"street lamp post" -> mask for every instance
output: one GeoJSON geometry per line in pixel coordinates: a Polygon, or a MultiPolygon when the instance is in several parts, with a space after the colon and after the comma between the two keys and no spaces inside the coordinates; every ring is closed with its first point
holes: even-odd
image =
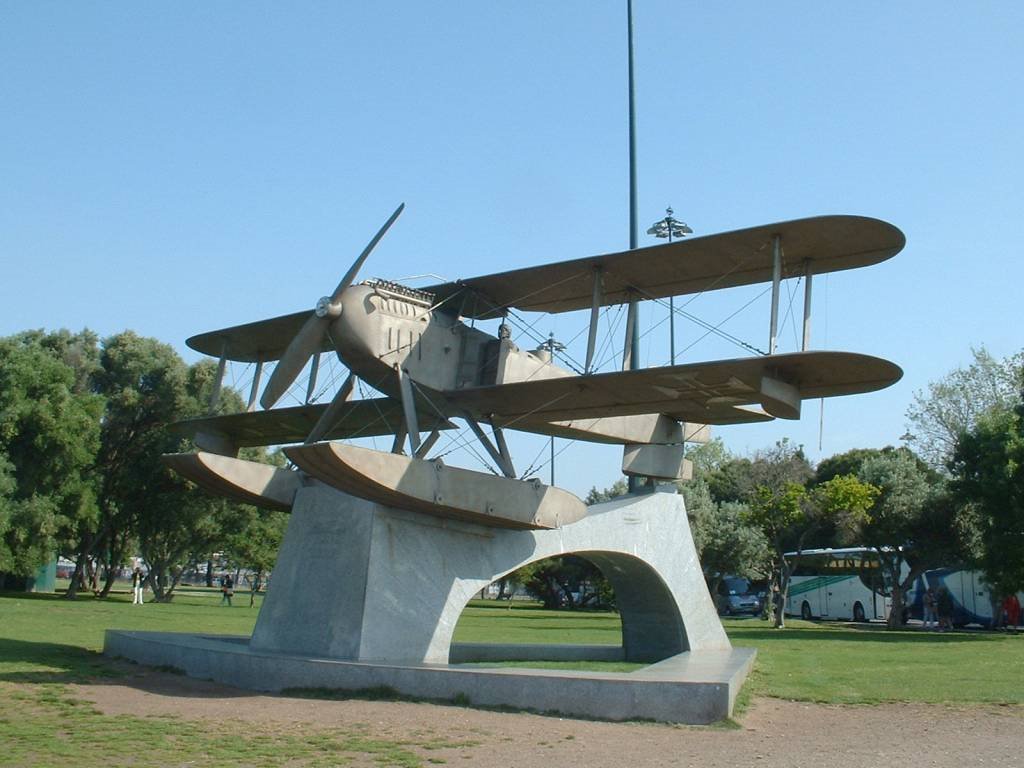
{"type": "MultiPolygon", "coordinates": [[[[665,218],[656,222],[647,230],[647,234],[660,238],[667,238],[670,245],[674,237],[681,238],[692,233],[692,229],[686,224],[674,218],[672,207],[667,207],[665,218]]],[[[674,366],[676,362],[675,345],[675,330],[674,297],[669,296],[670,322],[670,364],[674,366]]]]}

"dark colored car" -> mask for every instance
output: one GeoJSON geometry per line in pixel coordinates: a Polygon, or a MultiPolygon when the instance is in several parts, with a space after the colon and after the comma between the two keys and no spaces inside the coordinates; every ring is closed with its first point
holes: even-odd
{"type": "Polygon", "coordinates": [[[719,613],[725,615],[747,614],[756,615],[760,613],[762,608],[762,600],[754,591],[748,579],[741,577],[725,576],[719,584],[716,597],[716,603],[719,613]]]}

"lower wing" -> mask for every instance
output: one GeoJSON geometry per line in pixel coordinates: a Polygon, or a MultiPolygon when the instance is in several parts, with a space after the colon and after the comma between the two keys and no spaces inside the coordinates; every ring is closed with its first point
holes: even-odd
{"type": "Polygon", "coordinates": [[[716,425],[768,420],[773,417],[799,419],[801,400],[872,392],[890,386],[902,377],[902,369],[887,360],[855,353],[816,351],[726,360],[571,377],[518,382],[446,392],[450,404],[474,413],[487,415],[507,427],[567,421],[592,418],[658,413],[683,421],[716,425]]]}

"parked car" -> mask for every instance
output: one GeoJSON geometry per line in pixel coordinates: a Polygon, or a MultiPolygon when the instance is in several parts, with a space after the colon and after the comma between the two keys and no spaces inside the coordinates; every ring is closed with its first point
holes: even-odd
{"type": "Polygon", "coordinates": [[[719,584],[716,597],[716,603],[719,613],[723,615],[730,615],[745,614],[758,615],[762,608],[762,600],[755,592],[747,578],[733,576],[725,576],[719,584]]]}

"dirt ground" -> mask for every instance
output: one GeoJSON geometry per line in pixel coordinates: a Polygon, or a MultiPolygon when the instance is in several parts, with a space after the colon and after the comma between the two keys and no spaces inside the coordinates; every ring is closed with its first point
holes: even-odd
{"type": "Polygon", "coordinates": [[[430,754],[451,764],[489,768],[663,766],[790,768],[833,766],[883,766],[901,764],[921,768],[932,766],[1024,766],[1024,707],[891,704],[872,706],[833,706],[757,698],[739,720],[739,727],[695,727],[637,723],[610,723],[484,711],[435,704],[352,700],[327,701],[263,695],[156,671],[136,670],[129,677],[73,687],[79,697],[92,701],[100,711],[113,715],[172,715],[202,721],[238,719],[308,729],[361,725],[376,737],[395,740],[433,738],[476,743],[430,754]]]}

